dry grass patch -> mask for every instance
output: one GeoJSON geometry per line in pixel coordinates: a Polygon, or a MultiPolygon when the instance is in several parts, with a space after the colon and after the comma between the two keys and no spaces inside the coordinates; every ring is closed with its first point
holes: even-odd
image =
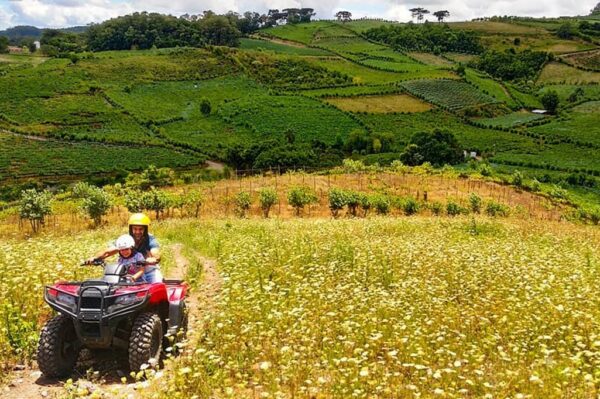
{"type": "Polygon", "coordinates": [[[431,105],[411,96],[404,94],[392,94],[390,95],[353,97],[347,98],[328,98],[326,101],[342,110],[352,112],[386,113],[405,112],[412,113],[429,111],[432,107],[431,105]]]}

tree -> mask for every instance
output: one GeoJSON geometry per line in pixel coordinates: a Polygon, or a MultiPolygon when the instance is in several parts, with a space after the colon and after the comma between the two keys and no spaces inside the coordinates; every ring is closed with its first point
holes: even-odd
{"type": "Polygon", "coordinates": [[[0,36],[0,53],[6,53],[8,52],[9,40],[8,38],[4,36],[0,36]]]}
{"type": "Polygon", "coordinates": [[[44,225],[46,217],[52,214],[52,195],[47,191],[38,191],[35,189],[30,189],[22,191],[19,203],[19,214],[22,219],[26,219],[30,222],[33,232],[37,233],[42,226],[44,225]]]}
{"type": "Polygon", "coordinates": [[[600,3],[599,3],[590,11],[590,15],[600,15],[600,3]]]}
{"type": "Polygon", "coordinates": [[[200,103],[200,110],[203,115],[206,116],[210,115],[212,110],[212,107],[209,99],[205,98],[203,98],[200,103]]]}
{"type": "Polygon", "coordinates": [[[100,225],[102,221],[102,217],[106,215],[112,206],[112,200],[109,194],[101,188],[91,187],[85,195],[81,204],[81,210],[92,219],[96,227],[100,225]]]}
{"type": "Polygon", "coordinates": [[[410,9],[409,10],[411,13],[413,20],[416,16],[417,20],[417,21],[421,21],[424,19],[424,15],[428,14],[431,12],[429,10],[419,7],[410,9]]]}
{"type": "Polygon", "coordinates": [[[556,33],[557,36],[562,39],[571,39],[576,33],[576,29],[574,25],[569,22],[564,22],[566,23],[561,24],[557,30],[556,33]]]}
{"type": "Polygon", "coordinates": [[[346,23],[344,22],[350,22],[352,19],[352,13],[348,11],[338,11],[335,15],[336,19],[340,22],[346,23]]]}
{"type": "Polygon", "coordinates": [[[547,92],[542,96],[541,101],[544,107],[548,112],[552,114],[556,113],[559,103],[559,97],[556,91],[552,90],[547,92]]]}
{"type": "Polygon", "coordinates": [[[277,202],[279,198],[277,192],[274,188],[262,188],[259,192],[259,202],[265,218],[268,218],[271,209],[277,202]]]}
{"type": "Polygon", "coordinates": [[[463,161],[463,151],[455,136],[450,132],[437,129],[432,132],[419,132],[413,135],[405,150],[401,155],[400,160],[405,164],[412,166],[419,165],[425,162],[429,162],[434,165],[457,164],[463,161]]]}
{"type": "Polygon", "coordinates": [[[449,11],[445,10],[440,10],[442,11],[437,11],[432,14],[438,19],[436,20],[441,23],[445,18],[449,17],[450,13],[449,11]]]}
{"type": "Polygon", "coordinates": [[[197,21],[197,24],[202,35],[207,44],[218,46],[224,46],[237,47],[239,43],[240,32],[236,26],[225,16],[209,15],[197,21]]]}

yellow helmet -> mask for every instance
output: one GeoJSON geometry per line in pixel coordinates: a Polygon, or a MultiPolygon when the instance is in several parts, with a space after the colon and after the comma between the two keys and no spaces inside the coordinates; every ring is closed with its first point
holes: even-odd
{"type": "Polygon", "coordinates": [[[136,225],[145,226],[149,226],[150,224],[150,218],[146,215],[142,213],[136,213],[131,215],[128,222],[129,226],[136,225]]]}

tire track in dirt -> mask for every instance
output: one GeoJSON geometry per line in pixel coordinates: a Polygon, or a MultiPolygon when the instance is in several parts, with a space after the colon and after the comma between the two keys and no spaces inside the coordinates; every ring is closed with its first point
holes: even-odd
{"type": "MultiPolygon", "coordinates": [[[[148,384],[144,382],[135,383],[123,383],[120,378],[128,376],[123,369],[122,359],[117,359],[109,353],[106,359],[80,359],[77,367],[71,377],[75,382],[75,386],[105,398],[135,398],[138,392],[148,384]],[[86,370],[93,366],[100,373],[95,377],[86,375],[86,370]]],[[[198,287],[188,292],[187,302],[190,331],[187,338],[187,342],[195,342],[195,338],[200,331],[202,320],[209,314],[215,311],[217,306],[217,300],[222,284],[222,280],[216,269],[216,261],[202,256],[193,250],[194,261],[198,263],[197,267],[202,267],[202,279],[198,287]]],[[[32,398],[52,399],[65,397],[67,393],[64,386],[66,381],[45,378],[34,363],[31,367],[13,371],[9,379],[8,385],[0,389],[0,398],[5,399],[26,399],[32,398]]],[[[191,263],[182,253],[183,244],[173,244],[171,248],[176,267],[168,273],[170,279],[184,279],[191,263]]],[[[162,370],[163,375],[172,371],[168,367],[162,370]]]]}

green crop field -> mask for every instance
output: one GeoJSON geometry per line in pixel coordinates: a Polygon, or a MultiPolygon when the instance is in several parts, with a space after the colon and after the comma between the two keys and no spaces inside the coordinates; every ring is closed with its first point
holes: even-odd
{"type": "Polygon", "coordinates": [[[485,94],[487,94],[493,97],[497,100],[505,103],[512,108],[518,108],[519,104],[511,96],[509,91],[499,82],[488,77],[483,74],[469,68],[465,72],[465,77],[466,81],[472,84],[485,94]]]}
{"type": "Polygon", "coordinates": [[[303,133],[296,138],[302,142],[309,142],[313,139],[318,139],[328,143],[333,143],[337,135],[345,137],[353,130],[362,130],[362,128],[356,121],[334,107],[323,104],[316,100],[297,96],[281,96],[275,97],[260,96],[253,98],[246,99],[233,103],[227,103],[219,111],[220,116],[236,125],[250,128],[256,135],[255,139],[277,139],[284,140],[284,134],[286,130],[303,133]]]}
{"type": "Polygon", "coordinates": [[[497,102],[495,99],[479,91],[472,86],[463,82],[448,80],[416,80],[414,81],[404,82],[400,85],[412,94],[434,104],[449,108],[454,110],[484,104],[489,104],[497,102]]]}
{"type": "Polygon", "coordinates": [[[465,148],[471,149],[480,153],[485,152],[489,153],[518,151],[525,152],[536,149],[537,145],[531,138],[509,133],[466,125],[454,115],[438,109],[432,111],[412,114],[394,114],[360,115],[359,117],[373,132],[393,134],[398,143],[407,144],[412,135],[418,132],[431,131],[437,128],[450,131],[454,134],[465,148]]]}
{"type": "Polygon", "coordinates": [[[573,108],[568,113],[568,117],[545,125],[534,127],[529,130],[551,137],[570,138],[587,143],[592,143],[600,148],[600,125],[599,121],[600,109],[600,101],[593,101],[584,103],[573,108]]]}
{"type": "Polygon", "coordinates": [[[544,115],[536,114],[524,111],[518,111],[513,113],[492,118],[484,118],[476,119],[476,121],[488,126],[493,127],[510,128],[537,120],[545,119],[544,115]]]}
{"type": "Polygon", "coordinates": [[[304,56],[331,56],[331,53],[317,48],[304,47],[279,43],[273,41],[243,38],[240,42],[240,49],[251,50],[268,51],[280,54],[304,56]]]}
{"type": "Polygon", "coordinates": [[[107,173],[122,170],[142,169],[151,164],[163,166],[170,166],[181,167],[201,164],[205,158],[182,153],[159,147],[118,146],[87,143],[71,143],[22,137],[0,132],[0,175],[1,179],[40,176],[87,175],[98,173],[107,173]]]}

